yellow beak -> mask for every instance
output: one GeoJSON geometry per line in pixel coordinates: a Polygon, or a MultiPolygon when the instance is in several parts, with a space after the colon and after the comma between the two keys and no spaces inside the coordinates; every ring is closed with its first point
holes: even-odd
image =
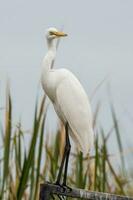
{"type": "Polygon", "coordinates": [[[63,32],[59,31],[52,31],[52,34],[58,37],[63,37],[67,36],[67,34],[63,32]]]}

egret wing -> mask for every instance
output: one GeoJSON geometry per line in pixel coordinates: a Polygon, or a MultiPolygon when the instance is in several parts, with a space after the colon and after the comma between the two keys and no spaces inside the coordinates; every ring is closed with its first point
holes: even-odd
{"type": "Polygon", "coordinates": [[[86,153],[88,153],[93,143],[93,138],[92,119],[92,115],[89,101],[87,96],[82,86],[78,80],[75,76],[71,75],[63,80],[58,86],[58,87],[56,91],[56,97],[57,101],[56,103],[58,107],[58,111],[64,116],[65,120],[69,124],[71,131],[71,135],[73,139],[77,144],[80,150],[86,153]]]}

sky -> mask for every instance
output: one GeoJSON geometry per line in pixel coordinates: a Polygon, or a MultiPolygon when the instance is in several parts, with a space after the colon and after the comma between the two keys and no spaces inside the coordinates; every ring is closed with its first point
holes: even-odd
{"type": "MultiPolygon", "coordinates": [[[[11,92],[13,101],[14,124],[18,122],[19,117],[21,117],[25,129],[30,129],[32,122],[36,95],[39,88],[41,94],[43,93],[39,84],[41,69],[41,62],[47,50],[45,38],[45,30],[50,27],[62,28],[69,36],[61,40],[58,50],[55,66],[56,68],[65,67],[73,72],[80,80],[90,98],[99,84],[105,79],[104,83],[100,87],[91,100],[93,110],[95,110],[96,104],[100,101],[102,105],[98,120],[108,131],[112,123],[110,116],[109,104],[110,96],[113,100],[116,109],[118,120],[122,129],[121,133],[126,147],[124,148],[132,147],[133,143],[133,135],[132,131],[133,113],[132,105],[133,99],[133,92],[132,88],[133,84],[133,14],[132,10],[133,6],[133,0],[114,0],[110,1],[106,0],[78,0],[68,1],[60,0],[55,1],[49,0],[42,0],[38,1],[32,0],[24,1],[16,0],[1,0],[0,13],[0,92],[1,100],[0,107],[5,107],[5,91],[7,79],[11,80],[10,81],[11,92]]],[[[48,127],[51,127],[51,121],[56,124],[56,115],[51,105],[50,112],[50,120],[47,120],[48,127]]],[[[1,114],[3,117],[4,109],[1,114]]]]}

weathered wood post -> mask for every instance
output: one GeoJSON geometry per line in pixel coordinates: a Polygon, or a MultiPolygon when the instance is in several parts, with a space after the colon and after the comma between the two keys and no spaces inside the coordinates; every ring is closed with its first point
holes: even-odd
{"type": "Polygon", "coordinates": [[[41,184],[40,187],[40,192],[39,199],[42,200],[50,200],[50,189],[48,185],[46,184],[41,184]]]}
{"type": "Polygon", "coordinates": [[[44,183],[46,184],[41,184],[40,191],[40,200],[50,200],[51,195],[55,194],[56,195],[60,195],[75,198],[93,200],[133,200],[133,198],[132,197],[116,195],[114,194],[105,193],[92,191],[83,190],[83,189],[72,188],[72,190],[67,190],[67,188],[64,192],[64,189],[60,186],[55,185],[50,183],[44,183]]]}

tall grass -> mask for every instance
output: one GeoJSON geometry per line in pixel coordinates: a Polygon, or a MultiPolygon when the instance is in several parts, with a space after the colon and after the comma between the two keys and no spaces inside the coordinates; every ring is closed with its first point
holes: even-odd
{"type": "MultiPolygon", "coordinates": [[[[47,110],[46,105],[46,96],[43,97],[41,103],[36,103],[34,115],[33,127],[31,133],[28,150],[27,151],[26,144],[27,137],[21,126],[21,121],[16,128],[12,122],[12,102],[9,88],[7,88],[7,92],[5,114],[5,123],[1,129],[1,142],[2,144],[0,157],[0,199],[20,200],[23,199],[34,200],[38,199],[39,188],[39,184],[47,180],[54,182],[56,178],[63,151],[63,147],[65,135],[64,128],[61,126],[54,137],[50,144],[45,132],[45,122],[47,110]]],[[[78,153],[75,149],[75,153],[71,153],[70,160],[68,178],[68,182],[71,187],[76,187],[89,189],[93,190],[113,193],[127,195],[133,195],[133,183],[129,181],[128,175],[128,171],[126,171],[123,148],[120,135],[120,131],[115,111],[113,106],[111,106],[112,119],[114,123],[114,129],[119,150],[119,154],[121,161],[121,166],[118,166],[123,170],[118,170],[118,168],[114,167],[107,143],[109,139],[103,128],[98,129],[98,133],[96,134],[94,155],[91,157],[83,157],[82,153],[78,153]]],[[[96,120],[99,108],[98,104],[95,114],[94,125],[96,128],[96,120]]]]}

